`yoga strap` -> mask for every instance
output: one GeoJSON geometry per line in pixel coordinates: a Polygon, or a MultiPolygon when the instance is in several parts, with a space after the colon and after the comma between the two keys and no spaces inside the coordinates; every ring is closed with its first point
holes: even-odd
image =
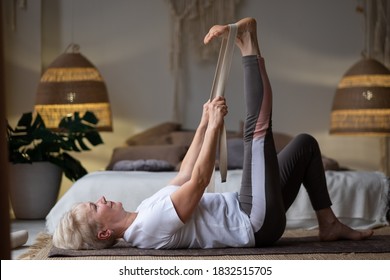
{"type": "MultiPolygon", "coordinates": [[[[229,24],[229,34],[227,39],[223,38],[220,50],[215,74],[211,92],[210,99],[211,100],[218,96],[224,96],[225,87],[230,70],[235,44],[235,40],[237,33],[237,24],[229,24]]],[[[226,183],[227,171],[227,150],[226,129],[224,124],[219,135],[219,168],[221,176],[221,181],[226,183]]]]}

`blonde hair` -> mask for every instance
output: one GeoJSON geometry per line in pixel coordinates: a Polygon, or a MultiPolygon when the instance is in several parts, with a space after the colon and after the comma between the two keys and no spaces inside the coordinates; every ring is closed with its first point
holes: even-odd
{"type": "Polygon", "coordinates": [[[98,232],[100,225],[95,221],[88,218],[87,213],[81,205],[81,203],[73,206],[61,219],[53,235],[53,245],[58,248],[67,249],[101,249],[110,247],[116,242],[114,237],[104,240],[98,239],[98,232]]]}

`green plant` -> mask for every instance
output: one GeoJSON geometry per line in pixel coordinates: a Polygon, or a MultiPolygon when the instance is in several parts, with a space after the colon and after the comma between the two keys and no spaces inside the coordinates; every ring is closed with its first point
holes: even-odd
{"type": "Polygon", "coordinates": [[[22,115],[15,128],[13,128],[7,123],[7,129],[8,151],[9,161],[13,163],[28,163],[48,161],[60,167],[63,171],[66,177],[72,181],[76,181],[87,173],[87,171],[78,160],[71,156],[68,152],[78,152],[90,150],[85,140],[87,140],[91,145],[95,146],[103,143],[99,133],[96,128],[98,120],[92,112],[87,112],[81,117],[77,112],[70,116],[64,117],[60,122],[58,127],[55,131],[47,129],[42,118],[39,114],[34,115],[30,112],[22,115]]]}

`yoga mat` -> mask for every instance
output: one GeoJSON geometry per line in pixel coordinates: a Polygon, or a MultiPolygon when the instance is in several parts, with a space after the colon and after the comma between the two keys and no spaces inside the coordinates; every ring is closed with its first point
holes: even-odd
{"type": "Polygon", "coordinates": [[[331,254],[342,253],[386,253],[390,252],[390,235],[374,235],[369,239],[361,241],[352,241],[346,240],[327,242],[320,242],[317,237],[312,236],[308,237],[285,237],[281,239],[275,244],[269,247],[255,248],[230,248],[208,249],[180,249],[168,250],[140,249],[131,247],[128,243],[121,241],[111,248],[98,250],[70,250],[60,249],[53,246],[49,252],[48,257],[75,257],[98,256],[204,256],[243,255],[262,255],[295,254],[316,254],[327,253],[331,254]]]}

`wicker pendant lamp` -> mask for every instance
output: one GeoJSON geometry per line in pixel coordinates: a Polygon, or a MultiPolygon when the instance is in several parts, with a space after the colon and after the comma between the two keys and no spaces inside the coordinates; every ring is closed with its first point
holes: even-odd
{"type": "Polygon", "coordinates": [[[344,75],[339,83],[333,102],[331,117],[331,121],[330,134],[386,135],[390,134],[390,71],[382,64],[376,60],[371,58],[363,58],[351,67],[344,75]]]}
{"type": "Polygon", "coordinates": [[[43,74],[37,89],[35,111],[41,115],[47,127],[52,129],[56,129],[61,119],[66,116],[75,112],[79,112],[82,116],[87,111],[93,112],[99,120],[97,127],[99,131],[112,131],[112,115],[106,86],[102,77],[96,67],[86,58],[79,52],[79,45],[71,44],[66,51],[54,60],[43,74]],[[72,51],[68,52],[69,48],[72,51]]]}

